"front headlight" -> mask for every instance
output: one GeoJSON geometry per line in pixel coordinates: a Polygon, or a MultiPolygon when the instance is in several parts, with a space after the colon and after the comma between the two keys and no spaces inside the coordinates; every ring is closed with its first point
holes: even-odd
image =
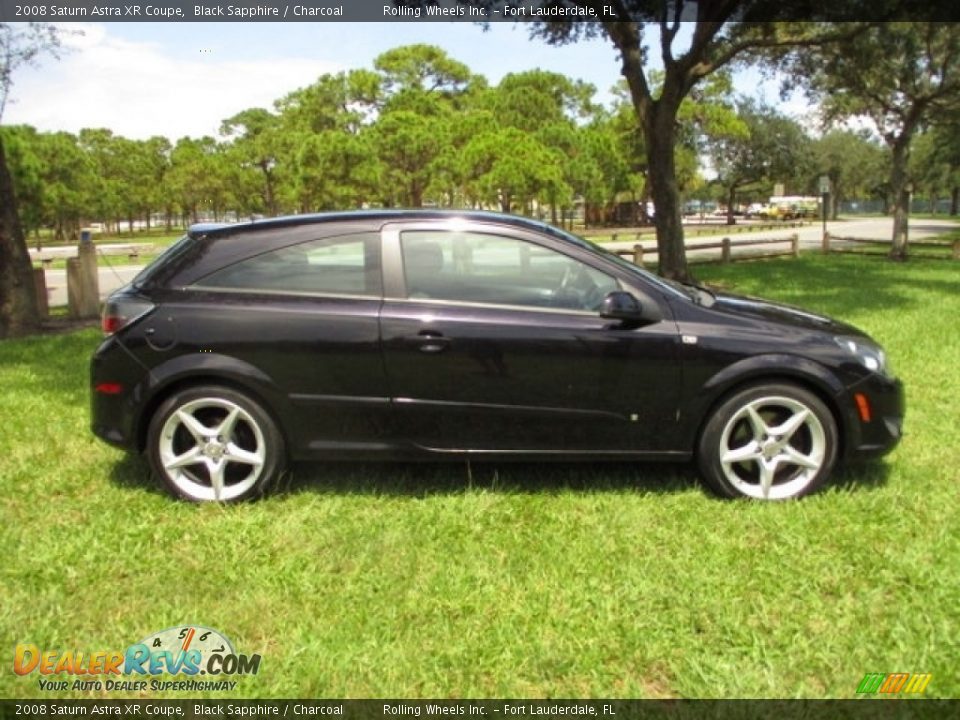
{"type": "Polygon", "coordinates": [[[840,346],[854,356],[866,369],[893,378],[893,372],[885,351],[878,345],[859,337],[839,336],[834,339],[840,346]]]}

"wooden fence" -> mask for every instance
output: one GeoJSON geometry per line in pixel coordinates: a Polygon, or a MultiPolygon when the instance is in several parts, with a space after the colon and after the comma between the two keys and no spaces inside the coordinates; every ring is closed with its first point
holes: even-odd
{"type": "MultiPolygon", "coordinates": [[[[684,225],[685,231],[692,231],[702,228],[709,229],[711,232],[691,233],[687,236],[694,237],[698,234],[703,235],[716,235],[722,232],[732,234],[739,234],[747,232],[782,230],[807,226],[811,222],[798,220],[796,221],[783,221],[737,225],[730,226],[725,223],[693,223],[684,225]]],[[[616,230],[611,233],[611,242],[626,241],[632,238],[636,243],[644,239],[656,238],[656,228],[651,226],[636,230],[616,230]]],[[[591,230],[579,233],[585,238],[592,239],[605,236],[604,232],[591,230]]]]}
{"type": "MultiPolygon", "coordinates": [[[[713,262],[726,263],[744,260],[783,256],[800,256],[799,234],[795,233],[787,237],[763,239],[743,239],[733,240],[727,236],[718,241],[685,244],[687,252],[696,251],[720,250],[720,257],[699,257],[695,255],[689,257],[690,263],[709,263],[713,262]],[[789,248],[770,251],[752,252],[734,255],[734,250],[739,248],[773,246],[771,245],[789,245],[789,248]]],[[[645,256],[658,253],[655,245],[647,247],[637,242],[632,249],[616,250],[618,255],[631,259],[636,265],[644,266],[645,256]]]]}
{"type": "MultiPolygon", "coordinates": [[[[860,253],[864,252],[853,248],[849,245],[874,246],[882,249],[883,254],[889,251],[890,242],[886,240],[881,240],[847,237],[832,235],[828,232],[823,234],[822,247],[822,253],[860,253]],[[841,246],[837,246],[838,242],[841,246]]],[[[909,241],[908,248],[936,249],[945,251],[945,255],[942,259],[960,260],[960,238],[951,242],[925,241],[909,241]]]]}

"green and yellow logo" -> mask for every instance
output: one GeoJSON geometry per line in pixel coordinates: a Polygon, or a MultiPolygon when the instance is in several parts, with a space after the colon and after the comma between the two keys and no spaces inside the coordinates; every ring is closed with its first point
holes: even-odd
{"type": "Polygon", "coordinates": [[[900,693],[911,694],[920,694],[924,692],[932,679],[932,673],[867,673],[861,681],[856,690],[856,694],[896,694],[900,693]]]}

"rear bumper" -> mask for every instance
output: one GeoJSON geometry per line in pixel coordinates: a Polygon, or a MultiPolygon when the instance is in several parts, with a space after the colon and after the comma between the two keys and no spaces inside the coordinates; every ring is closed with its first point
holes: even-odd
{"type": "Polygon", "coordinates": [[[880,457],[891,451],[902,439],[905,411],[905,395],[903,386],[899,379],[890,379],[877,375],[871,375],[848,389],[841,400],[848,417],[845,450],[846,459],[854,461],[880,457]],[[869,409],[869,421],[863,418],[856,397],[858,393],[865,398],[869,409]]]}
{"type": "Polygon", "coordinates": [[[110,336],[102,343],[91,359],[91,430],[99,438],[112,445],[130,451],[139,451],[136,422],[137,410],[141,402],[143,374],[137,374],[138,364],[130,362],[130,357],[115,336],[110,336]],[[119,392],[104,392],[101,388],[105,385],[120,386],[119,392]]]}

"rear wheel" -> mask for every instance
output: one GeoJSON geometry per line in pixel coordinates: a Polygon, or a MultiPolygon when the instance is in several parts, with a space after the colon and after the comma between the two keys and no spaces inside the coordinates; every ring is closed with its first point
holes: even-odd
{"type": "Polygon", "coordinates": [[[163,402],[151,420],[148,430],[147,451],[153,472],[173,494],[190,501],[238,501],[260,496],[282,471],[285,463],[285,453],[283,439],[274,421],[260,405],[247,396],[230,388],[215,386],[199,386],[176,392],[163,402]]]}
{"type": "Polygon", "coordinates": [[[747,497],[764,500],[779,500],[800,497],[814,491],[826,481],[837,458],[838,434],[835,420],[823,402],[807,390],[791,384],[772,383],[755,385],[735,393],[720,404],[708,421],[701,436],[698,451],[699,465],[705,480],[718,493],[727,497],[747,497]]]}

